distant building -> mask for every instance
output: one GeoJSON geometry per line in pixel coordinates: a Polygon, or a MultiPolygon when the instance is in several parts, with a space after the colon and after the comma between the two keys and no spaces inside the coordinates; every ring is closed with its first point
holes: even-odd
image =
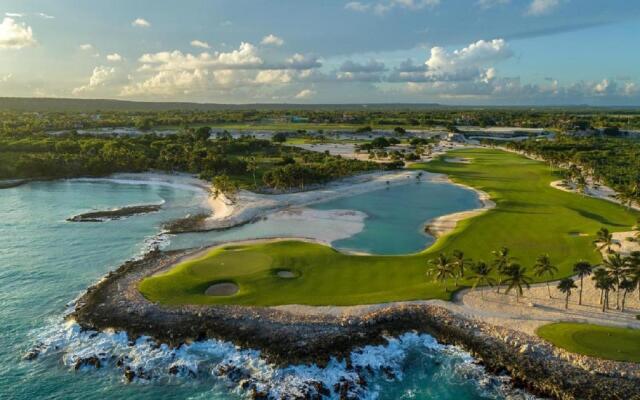
{"type": "Polygon", "coordinates": [[[464,135],[460,133],[448,133],[446,137],[446,140],[450,142],[465,143],[466,141],[466,139],[464,135]]]}

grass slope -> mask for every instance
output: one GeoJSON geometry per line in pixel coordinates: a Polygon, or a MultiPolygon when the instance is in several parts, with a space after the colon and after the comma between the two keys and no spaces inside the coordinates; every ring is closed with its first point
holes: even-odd
{"type": "MultiPolygon", "coordinates": [[[[610,202],[564,192],[551,188],[548,183],[557,178],[545,164],[510,153],[487,149],[466,149],[449,153],[447,157],[463,157],[472,159],[471,164],[455,164],[440,160],[425,164],[417,164],[412,167],[446,174],[456,181],[486,191],[496,202],[496,208],[460,223],[454,232],[438,240],[433,246],[418,254],[398,256],[369,256],[345,255],[325,246],[297,241],[287,241],[244,246],[228,246],[215,249],[200,259],[182,263],[167,273],[146,279],[140,285],[141,293],[150,300],[166,304],[242,304],[265,305],[294,304],[325,305],[348,305],[422,299],[449,299],[452,294],[426,276],[427,260],[438,253],[461,249],[470,257],[491,262],[491,251],[504,246],[509,247],[522,265],[530,267],[539,254],[548,253],[560,269],[555,278],[570,276],[573,263],[580,259],[596,262],[600,259],[592,244],[595,232],[603,226],[613,231],[629,230],[638,215],[610,202]],[[227,297],[210,297],[203,294],[210,284],[221,281],[233,281],[241,287],[238,295],[227,297]],[[301,275],[295,279],[282,279],[274,272],[282,268],[292,269],[301,275]],[[575,231],[589,235],[578,236],[575,231]]],[[[454,289],[450,281],[447,288],[454,289]]]]}
{"type": "Polygon", "coordinates": [[[561,348],[575,353],[618,361],[640,362],[640,330],[628,328],[620,328],[578,323],[555,323],[540,327],[536,333],[542,338],[561,348]]]}

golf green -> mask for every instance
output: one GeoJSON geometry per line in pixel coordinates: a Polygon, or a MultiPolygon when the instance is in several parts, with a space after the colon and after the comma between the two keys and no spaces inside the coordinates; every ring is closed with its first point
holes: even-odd
{"type": "MultiPolygon", "coordinates": [[[[629,231],[639,214],[614,203],[554,189],[548,184],[557,178],[546,164],[511,153],[492,149],[463,149],[448,153],[447,157],[468,158],[470,163],[451,163],[441,159],[425,164],[414,164],[412,168],[445,174],[455,181],[487,192],[496,203],[496,207],[482,214],[460,222],[454,231],[438,239],[432,246],[420,253],[396,256],[346,255],[322,245],[292,240],[241,246],[236,245],[222,246],[195,260],[183,262],[166,273],[145,279],[140,283],[140,291],[149,300],[165,304],[233,304],[270,305],[293,304],[324,305],[349,305],[423,299],[449,299],[454,288],[453,281],[437,283],[428,274],[428,260],[443,251],[448,254],[457,249],[464,251],[466,257],[492,262],[492,250],[508,247],[518,262],[530,270],[537,256],[547,253],[560,270],[553,279],[570,276],[572,265],[580,259],[598,263],[599,257],[592,243],[596,232],[602,227],[615,231],[629,231]],[[218,282],[234,282],[240,290],[233,296],[205,296],[206,288],[218,282]],[[276,272],[283,269],[294,271],[297,277],[285,280],[276,272]]],[[[468,274],[461,284],[470,285],[471,278],[468,274]]]]}
{"type": "Polygon", "coordinates": [[[636,329],[611,327],[578,323],[554,323],[540,327],[536,333],[542,338],[559,347],[575,353],[618,361],[640,362],[640,330],[636,329]]]}

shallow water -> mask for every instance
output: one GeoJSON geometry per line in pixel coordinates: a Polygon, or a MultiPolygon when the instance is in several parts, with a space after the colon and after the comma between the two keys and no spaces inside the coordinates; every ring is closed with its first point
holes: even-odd
{"type": "Polygon", "coordinates": [[[320,210],[334,209],[352,209],[360,211],[368,215],[363,230],[354,236],[332,242],[333,246],[340,249],[379,254],[402,254],[420,251],[434,242],[435,238],[424,233],[424,223],[436,217],[479,207],[480,203],[474,191],[446,183],[432,182],[418,182],[338,199],[313,206],[320,210]]]}
{"type": "Polygon", "coordinates": [[[171,240],[170,248],[186,248],[235,240],[272,237],[301,237],[317,239],[331,242],[332,246],[342,250],[380,254],[405,254],[419,251],[433,243],[434,238],[426,234],[423,229],[425,222],[436,217],[479,207],[480,203],[474,191],[446,183],[425,181],[413,182],[365,193],[344,197],[313,205],[308,209],[304,209],[293,212],[288,211],[277,213],[257,222],[226,231],[179,235],[171,240]]]}
{"type": "MultiPolygon", "coordinates": [[[[236,399],[247,395],[229,375],[214,373],[226,365],[234,365],[244,370],[252,383],[274,395],[300,392],[310,380],[321,380],[330,387],[341,379],[355,379],[354,371],[347,369],[344,363],[333,362],[326,368],[295,366],[279,370],[266,364],[255,351],[238,349],[226,342],[206,341],[172,350],[143,339],[131,344],[124,333],[100,333],[80,332],[77,326],[64,324],[62,318],[70,303],[91,284],[126,260],[140,254],[156,243],[166,240],[158,236],[162,222],[197,211],[203,200],[203,193],[169,186],[124,184],[120,183],[64,181],[32,184],[0,191],[0,320],[4,323],[0,332],[0,399],[236,399]],[[89,210],[164,202],[163,211],[104,223],[70,223],[66,218],[89,210]],[[122,367],[115,366],[118,359],[125,365],[144,372],[146,378],[125,383],[122,367]],[[75,368],[76,359],[96,355],[104,366],[97,370],[92,367],[75,368]],[[22,356],[38,343],[43,351],[35,361],[22,361],[22,356]],[[173,365],[177,375],[168,372],[173,365]]],[[[398,399],[444,399],[521,398],[522,394],[510,392],[501,379],[486,375],[465,352],[453,347],[440,346],[427,335],[406,334],[382,346],[372,346],[354,354],[354,364],[366,369],[367,387],[354,386],[354,393],[363,398],[398,399]]]]}

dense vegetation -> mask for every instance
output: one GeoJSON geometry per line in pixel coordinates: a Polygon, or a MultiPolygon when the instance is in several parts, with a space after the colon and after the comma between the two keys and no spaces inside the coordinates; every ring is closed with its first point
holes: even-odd
{"type": "Polygon", "coordinates": [[[562,166],[566,171],[565,177],[576,181],[585,183],[586,179],[593,179],[595,183],[603,183],[624,194],[635,195],[634,201],[640,200],[640,142],[635,140],[600,136],[581,138],[561,135],[554,140],[532,140],[510,143],[510,147],[519,151],[545,159],[555,166],[562,166]]]}
{"type": "Polygon", "coordinates": [[[400,134],[410,128],[437,128],[455,131],[455,125],[508,126],[527,128],[544,128],[562,131],[577,129],[616,127],[622,129],[640,129],[640,111],[636,109],[564,108],[467,108],[426,105],[330,106],[247,106],[150,103],[132,103],[108,101],[43,100],[0,99],[0,134],[18,135],[52,131],[112,127],[136,127],[146,131],[163,126],[177,128],[205,125],[238,129],[255,128],[295,130],[337,129],[363,133],[380,128],[394,130],[400,134]]]}
{"type": "Polygon", "coordinates": [[[0,136],[0,179],[21,178],[54,178],[88,176],[100,176],[116,172],[137,172],[151,169],[195,173],[208,180],[221,175],[228,176],[230,184],[256,189],[266,188],[281,189],[304,188],[305,184],[319,183],[365,171],[387,167],[392,168],[398,167],[346,159],[322,153],[311,152],[249,137],[235,139],[225,136],[216,140],[209,139],[210,128],[187,129],[182,134],[167,136],[148,135],[121,137],[74,135],[56,135],[0,136]]]}
{"type": "MultiPolygon", "coordinates": [[[[470,158],[470,164],[450,163],[442,159],[426,164],[415,164],[414,167],[449,175],[454,180],[486,191],[496,203],[496,207],[476,217],[462,221],[452,233],[443,237],[422,253],[402,256],[364,256],[341,253],[322,245],[291,241],[217,249],[200,259],[179,265],[167,274],[147,279],[141,285],[142,293],[153,301],[171,304],[200,303],[342,305],[436,298],[449,299],[457,281],[462,285],[469,286],[475,283],[479,273],[468,267],[462,276],[439,272],[438,261],[440,254],[456,256],[462,250],[465,258],[471,258],[477,263],[485,262],[493,267],[488,276],[504,285],[524,285],[528,282],[562,278],[574,275],[574,264],[582,259],[593,265],[602,261],[593,244],[599,230],[604,227],[612,231],[628,231],[637,219],[637,213],[610,202],[564,192],[550,187],[549,183],[557,178],[553,170],[543,163],[530,160],[518,155],[490,149],[467,149],[449,153],[449,157],[470,158]],[[216,297],[203,295],[208,285],[220,281],[231,281],[239,285],[241,291],[236,296],[216,297]],[[515,257],[519,269],[499,268],[495,263],[505,247],[512,250],[507,257],[515,257]],[[548,254],[549,262],[558,268],[538,275],[541,254],[548,254]],[[279,267],[294,270],[301,278],[287,280],[279,278],[275,272],[279,267]]],[[[441,264],[450,267],[448,261],[441,264]]]]}

